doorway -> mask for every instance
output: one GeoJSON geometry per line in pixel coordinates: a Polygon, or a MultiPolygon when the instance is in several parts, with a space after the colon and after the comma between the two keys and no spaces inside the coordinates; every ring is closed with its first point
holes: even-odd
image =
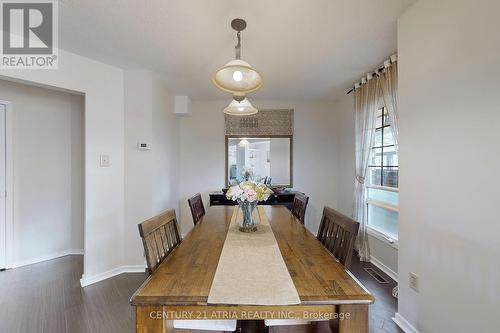
{"type": "Polygon", "coordinates": [[[0,267],[9,269],[29,265],[70,255],[83,255],[84,207],[85,184],[84,179],[84,96],[78,94],[4,80],[0,80],[0,267]]]}

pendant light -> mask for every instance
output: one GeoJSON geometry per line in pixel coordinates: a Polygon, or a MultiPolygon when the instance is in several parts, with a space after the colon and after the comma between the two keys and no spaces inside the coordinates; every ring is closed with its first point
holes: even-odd
{"type": "Polygon", "coordinates": [[[243,138],[238,144],[239,147],[245,147],[249,145],[249,141],[245,138],[243,138]]]}
{"type": "Polygon", "coordinates": [[[216,71],[213,77],[213,82],[219,89],[233,94],[236,100],[242,100],[246,94],[258,90],[262,85],[262,77],[248,62],[241,60],[241,33],[246,27],[246,22],[242,19],[236,18],[231,23],[231,27],[237,31],[237,38],[238,42],[235,48],[235,59],[228,62],[223,67],[216,71]]]}
{"type": "Polygon", "coordinates": [[[252,105],[247,98],[245,98],[241,101],[240,101],[233,99],[229,105],[224,109],[224,113],[231,115],[244,116],[252,115],[257,113],[259,111],[254,107],[252,105]]]}

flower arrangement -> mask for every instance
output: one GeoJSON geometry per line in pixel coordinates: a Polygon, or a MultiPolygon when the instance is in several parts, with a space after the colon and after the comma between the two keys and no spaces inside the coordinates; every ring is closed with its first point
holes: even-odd
{"type": "Polygon", "coordinates": [[[237,185],[230,187],[226,194],[227,198],[234,201],[237,201],[243,214],[243,220],[238,222],[240,231],[245,232],[255,232],[257,229],[257,221],[253,219],[253,211],[259,201],[266,201],[273,192],[263,183],[257,183],[253,181],[245,181],[237,185]]]}
{"type": "Polygon", "coordinates": [[[244,202],[248,202],[252,203],[267,200],[273,192],[263,183],[257,183],[253,181],[245,181],[237,185],[230,187],[226,194],[227,198],[233,201],[244,202]]]}

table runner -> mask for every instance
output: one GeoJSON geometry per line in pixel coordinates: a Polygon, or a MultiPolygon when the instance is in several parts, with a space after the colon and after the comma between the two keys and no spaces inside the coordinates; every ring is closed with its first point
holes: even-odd
{"type": "Polygon", "coordinates": [[[258,210],[254,210],[255,218],[260,218],[261,222],[256,232],[252,233],[239,232],[236,220],[238,215],[242,218],[242,213],[238,214],[239,208],[237,205],[234,211],[209,294],[208,303],[217,304],[271,305],[287,305],[300,304],[300,299],[282,256],[275,237],[273,233],[263,207],[258,206],[258,210]]]}

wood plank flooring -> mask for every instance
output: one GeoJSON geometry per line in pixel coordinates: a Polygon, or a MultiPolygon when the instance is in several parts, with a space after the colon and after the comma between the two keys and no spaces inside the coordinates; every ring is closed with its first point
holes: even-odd
{"type": "MultiPolygon", "coordinates": [[[[0,332],[5,333],[119,333],[134,332],[135,323],[132,307],[129,303],[129,298],[145,279],[147,274],[139,273],[122,274],[82,289],[79,282],[83,269],[83,256],[67,256],[61,258],[19,268],[0,272],[0,332]]],[[[403,332],[390,320],[397,310],[397,301],[389,294],[395,283],[379,284],[363,270],[363,266],[372,264],[361,263],[354,257],[350,269],[374,295],[376,300],[370,307],[370,333],[382,333],[403,332]]],[[[269,332],[331,332],[326,322],[308,328],[303,326],[287,327],[273,327],[269,332]]],[[[195,332],[185,330],[181,332],[195,332]]]]}

